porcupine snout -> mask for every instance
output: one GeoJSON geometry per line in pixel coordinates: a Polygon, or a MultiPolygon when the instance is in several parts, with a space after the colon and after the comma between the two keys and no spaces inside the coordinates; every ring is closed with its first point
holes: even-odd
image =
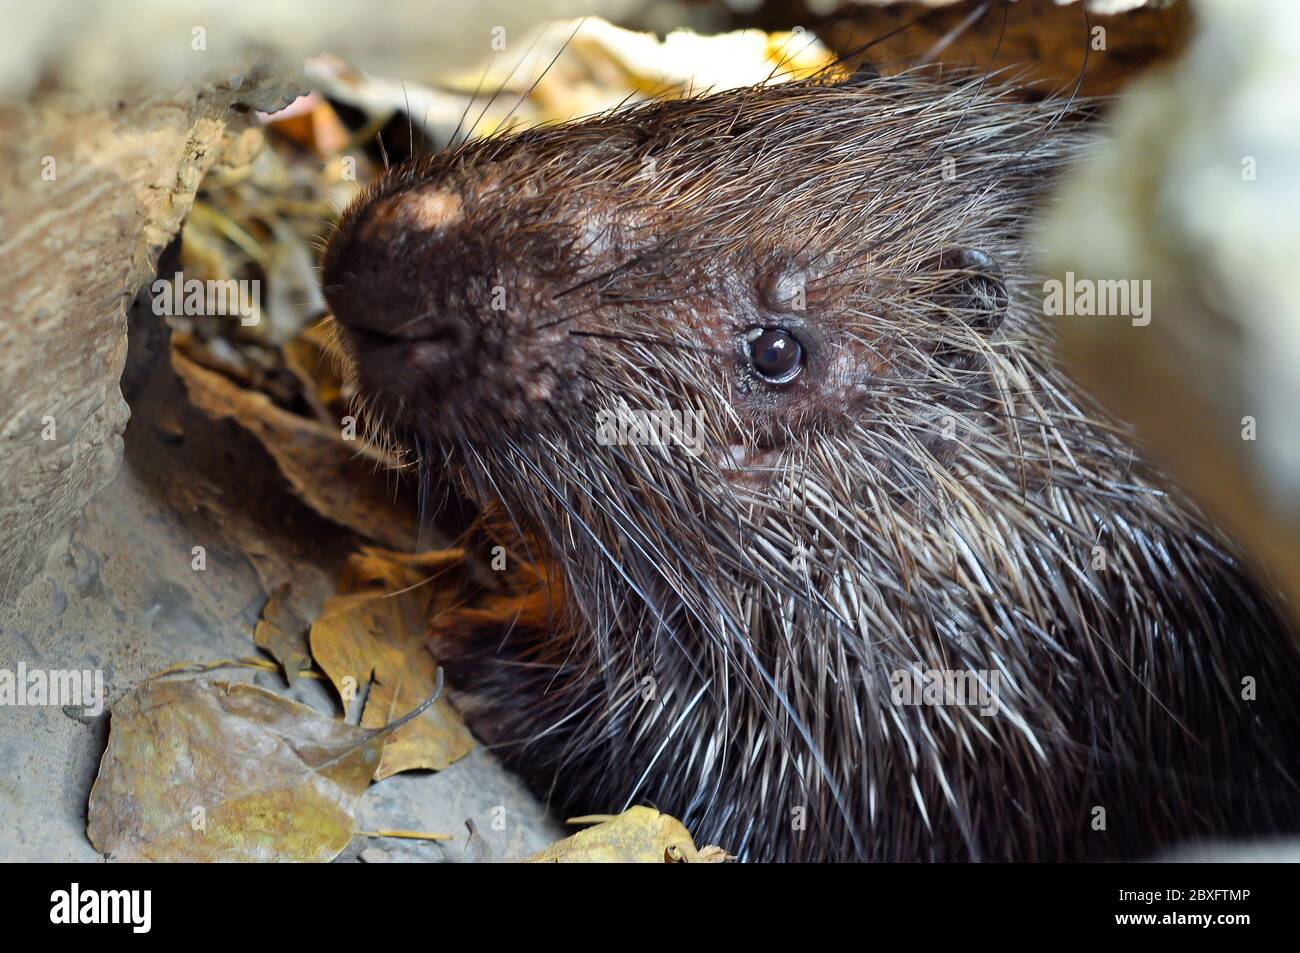
{"type": "Polygon", "coordinates": [[[402,422],[428,437],[489,432],[504,426],[528,426],[538,415],[557,411],[559,404],[573,400],[578,353],[560,327],[562,314],[552,297],[557,275],[569,266],[562,243],[546,249],[530,247],[547,236],[521,233],[500,214],[503,196],[494,190],[414,181],[358,204],[340,223],[323,257],[323,285],[356,377],[357,388],[381,419],[402,422]],[[542,275],[538,262],[551,265],[542,275]]]}

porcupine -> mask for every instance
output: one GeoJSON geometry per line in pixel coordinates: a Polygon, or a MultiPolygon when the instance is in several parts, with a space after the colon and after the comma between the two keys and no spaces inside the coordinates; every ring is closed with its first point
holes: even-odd
{"type": "Polygon", "coordinates": [[[1223,540],[1060,369],[1027,250],[1026,225],[1058,171],[1087,151],[1093,135],[1066,101],[1024,102],[979,77],[917,72],[766,86],[638,105],[574,123],[475,140],[392,169],[345,211],[323,257],[323,282],[367,417],[425,468],[447,473],[480,506],[496,543],[544,568],[554,602],[545,619],[447,640],[437,648],[505,760],[561,813],[609,813],[642,802],[679,816],[696,837],[752,860],[1056,860],[1142,857],[1178,841],[1300,829],[1298,651],[1272,599],[1223,540]],[[900,705],[899,687],[935,672],[968,673],[999,693],[992,717],[964,704],[900,705]],[[676,411],[698,427],[698,441],[602,441],[598,421],[629,410],[676,411]]]}

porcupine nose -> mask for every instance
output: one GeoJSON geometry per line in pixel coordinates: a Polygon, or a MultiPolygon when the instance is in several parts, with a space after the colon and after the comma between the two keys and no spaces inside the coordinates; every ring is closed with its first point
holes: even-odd
{"type": "Polygon", "coordinates": [[[381,371],[369,375],[382,385],[385,373],[400,374],[418,370],[430,383],[448,379],[445,373],[468,359],[473,337],[462,316],[438,300],[436,276],[446,256],[448,204],[400,194],[376,201],[342,222],[327,248],[323,264],[323,288],[335,318],[356,350],[364,350],[381,371]]]}
{"type": "Polygon", "coordinates": [[[447,187],[431,183],[360,202],[345,214],[325,253],[323,281],[355,373],[357,394],[383,418],[434,437],[485,438],[505,427],[524,428],[561,419],[581,397],[575,382],[583,353],[560,316],[550,289],[562,280],[572,281],[567,239],[562,233],[551,244],[534,229],[503,228],[500,203],[509,203],[509,194],[463,200],[447,187]]]}

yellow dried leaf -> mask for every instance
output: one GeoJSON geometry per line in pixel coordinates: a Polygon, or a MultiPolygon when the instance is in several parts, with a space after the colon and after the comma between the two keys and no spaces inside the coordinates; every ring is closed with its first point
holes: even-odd
{"type": "MultiPolygon", "coordinates": [[[[674,818],[647,807],[636,806],[621,814],[580,832],[524,859],[528,863],[646,863],[701,862],[701,858],[687,829],[674,818]]],[[[712,860],[712,855],[702,860],[712,860]]]]}
{"type": "MultiPolygon", "coordinates": [[[[473,737],[449,701],[439,699],[428,713],[394,732],[384,743],[381,762],[374,779],[381,780],[394,774],[413,769],[441,770],[468,754],[475,745],[473,737]]],[[[427,698],[436,676],[436,662],[426,650],[400,660],[394,659],[398,664],[383,666],[370,688],[361,722],[364,727],[380,727],[427,698]]]]}
{"type": "Polygon", "coordinates": [[[310,669],[312,663],[307,639],[308,625],[293,609],[289,603],[289,584],[285,583],[275,589],[270,596],[254,629],[254,640],[257,645],[272,656],[280,666],[288,683],[292,685],[300,672],[310,669]]]}
{"type": "MultiPolygon", "coordinates": [[[[459,563],[459,552],[404,556],[368,548],[350,558],[340,581],[340,593],[327,601],[310,632],[311,653],[346,704],[370,683],[361,725],[375,728],[391,721],[394,714],[409,710],[432,693],[438,668],[426,645],[429,610],[437,590],[422,584],[436,568],[459,563]]],[[[440,770],[469,753],[476,743],[455,709],[446,698],[440,698],[427,713],[393,732],[385,741],[376,780],[411,769],[440,770]]]]}
{"type": "Polygon", "coordinates": [[[353,835],[353,809],[380,761],[381,735],[334,720],[259,688],[202,680],[148,682],[113,706],[110,737],[89,802],[87,834],[97,850],[120,861],[328,861],[342,851],[353,835]]]}

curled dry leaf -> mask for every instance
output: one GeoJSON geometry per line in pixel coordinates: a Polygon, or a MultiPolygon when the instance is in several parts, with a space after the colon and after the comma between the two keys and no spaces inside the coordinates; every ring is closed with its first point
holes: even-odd
{"type": "Polygon", "coordinates": [[[146,683],[113,706],[110,737],[89,802],[87,834],[97,850],[119,861],[329,861],[344,849],[353,835],[353,808],[369,783],[381,756],[382,735],[323,716],[260,688],[200,680],[146,683]]]}
{"type": "Polygon", "coordinates": [[[415,538],[415,519],[409,510],[394,505],[387,479],[381,470],[390,462],[360,443],[343,441],[340,432],[314,420],[301,417],[277,406],[265,394],[241,388],[223,376],[197,364],[174,349],[171,360],[193,403],[212,419],[231,418],[258,439],[299,497],[318,514],[363,536],[396,548],[409,547],[415,538]]]}
{"type": "Polygon", "coordinates": [[[690,834],[678,820],[647,807],[637,806],[556,843],[522,861],[529,863],[600,863],[604,862],[637,863],[716,862],[718,848],[706,848],[707,856],[697,850],[690,834]]]}
{"type": "Polygon", "coordinates": [[[698,862],[705,863],[722,863],[731,862],[736,860],[735,856],[731,855],[722,847],[715,845],[709,845],[699,849],[698,854],[698,862]]]}
{"type": "Polygon", "coordinates": [[[269,653],[280,666],[288,683],[292,685],[300,673],[312,667],[309,644],[307,640],[308,624],[292,608],[289,595],[290,587],[287,582],[275,589],[270,596],[254,629],[254,640],[258,647],[269,653]]]}
{"type": "MultiPolygon", "coordinates": [[[[346,704],[370,683],[361,722],[366,727],[379,727],[431,695],[438,666],[426,646],[429,612],[436,598],[448,599],[445,587],[436,587],[436,575],[441,569],[458,566],[462,554],[457,550],[409,556],[368,548],[350,558],[340,581],[340,593],[328,600],[310,631],[311,653],[346,704]]],[[[440,698],[425,714],[393,732],[383,744],[382,761],[375,774],[376,781],[410,769],[440,770],[469,753],[476,743],[450,701],[440,698]]]]}

